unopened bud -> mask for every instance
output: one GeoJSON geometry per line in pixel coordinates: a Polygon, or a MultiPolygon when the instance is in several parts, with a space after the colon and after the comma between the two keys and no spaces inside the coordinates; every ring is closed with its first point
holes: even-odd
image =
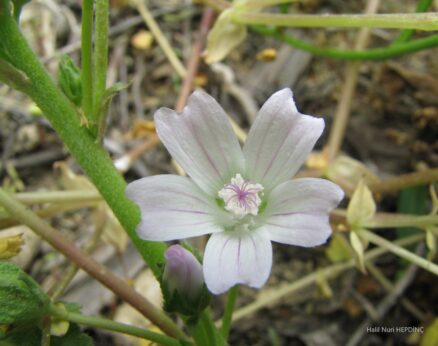
{"type": "Polygon", "coordinates": [[[59,75],[58,77],[60,86],[63,92],[71,102],[73,102],[77,106],[81,106],[82,95],[82,91],[81,72],[72,59],[68,55],[64,55],[60,63],[59,75]]]}
{"type": "Polygon", "coordinates": [[[196,300],[203,288],[204,282],[202,270],[202,266],[193,254],[179,245],[171,245],[165,253],[166,263],[163,275],[163,280],[166,282],[167,288],[170,294],[177,292],[182,299],[186,299],[190,301],[196,300]]]}

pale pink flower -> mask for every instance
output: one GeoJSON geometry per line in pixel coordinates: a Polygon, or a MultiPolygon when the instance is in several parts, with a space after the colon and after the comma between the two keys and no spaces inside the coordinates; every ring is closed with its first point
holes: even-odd
{"type": "Polygon", "coordinates": [[[167,241],[211,234],[204,253],[203,270],[207,286],[212,293],[221,294],[236,284],[244,284],[258,288],[265,284],[269,276],[272,264],[272,252],[271,241],[305,247],[312,247],[325,243],[331,233],[329,222],[329,213],[343,199],[343,191],[335,184],[327,180],[314,178],[290,179],[298,170],[322,133],[324,126],[323,119],[301,114],[296,109],[290,89],[283,89],[272,95],[261,108],[242,149],[223,110],[213,98],[204,92],[196,91],[189,97],[188,104],[180,114],[168,108],[161,108],[154,114],[157,132],[162,142],[171,154],[191,178],[173,175],[159,175],[138,180],[129,184],[125,193],[141,207],[141,221],[137,228],[138,235],[143,239],[153,241],[167,241]]]}

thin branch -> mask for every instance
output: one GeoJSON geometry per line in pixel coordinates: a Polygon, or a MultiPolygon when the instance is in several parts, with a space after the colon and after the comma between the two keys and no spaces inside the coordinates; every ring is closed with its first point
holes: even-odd
{"type": "Polygon", "coordinates": [[[365,230],[361,230],[357,232],[360,237],[385,249],[393,253],[398,256],[403,258],[436,275],[438,275],[438,266],[432,262],[409,251],[397,245],[393,242],[391,242],[383,238],[372,232],[365,230]]]}
{"type": "Polygon", "coordinates": [[[74,263],[108,288],[121,298],[131,305],[167,334],[173,336],[180,338],[185,338],[184,334],[170,318],[148,300],[137,292],[124,281],[82,252],[75,246],[69,242],[58,232],[47,223],[12,197],[2,189],[0,189],[0,203],[15,219],[19,220],[28,226],[37,234],[74,263]]]}
{"type": "MultiPolygon", "coordinates": [[[[327,279],[332,278],[349,269],[355,267],[356,261],[353,259],[342,263],[334,264],[325,268],[317,270],[303,277],[298,279],[293,282],[278,288],[271,294],[261,297],[260,297],[253,302],[241,308],[234,312],[233,319],[234,322],[253,313],[258,310],[276,303],[283,298],[299,291],[317,282],[318,278],[323,278],[327,279]]],[[[417,234],[412,236],[395,241],[394,244],[401,246],[406,246],[415,243],[424,239],[424,234],[417,234]]],[[[372,260],[388,252],[389,250],[382,248],[377,248],[366,252],[364,256],[365,260],[372,260]]]]}

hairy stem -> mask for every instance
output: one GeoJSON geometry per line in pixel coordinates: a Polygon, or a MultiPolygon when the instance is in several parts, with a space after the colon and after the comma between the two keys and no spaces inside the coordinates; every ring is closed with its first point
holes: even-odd
{"type": "Polygon", "coordinates": [[[96,0],[95,23],[95,36],[93,68],[93,117],[96,123],[97,128],[101,129],[106,114],[99,114],[102,98],[106,89],[106,75],[108,63],[108,42],[109,20],[109,0],[96,0]]]}
{"type": "Polygon", "coordinates": [[[82,5],[82,19],[81,42],[81,66],[82,72],[81,76],[82,86],[82,108],[86,117],[88,118],[92,117],[93,101],[93,86],[92,63],[92,38],[93,16],[93,0],[83,0],[82,5]]]}

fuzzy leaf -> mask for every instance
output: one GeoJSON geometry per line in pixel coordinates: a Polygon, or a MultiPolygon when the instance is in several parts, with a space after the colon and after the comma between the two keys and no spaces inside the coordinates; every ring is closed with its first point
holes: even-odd
{"type": "Polygon", "coordinates": [[[49,301],[47,295],[43,292],[38,284],[27,274],[20,269],[17,265],[7,262],[0,262],[0,324],[23,323],[29,321],[37,320],[45,314],[49,301]]]}

